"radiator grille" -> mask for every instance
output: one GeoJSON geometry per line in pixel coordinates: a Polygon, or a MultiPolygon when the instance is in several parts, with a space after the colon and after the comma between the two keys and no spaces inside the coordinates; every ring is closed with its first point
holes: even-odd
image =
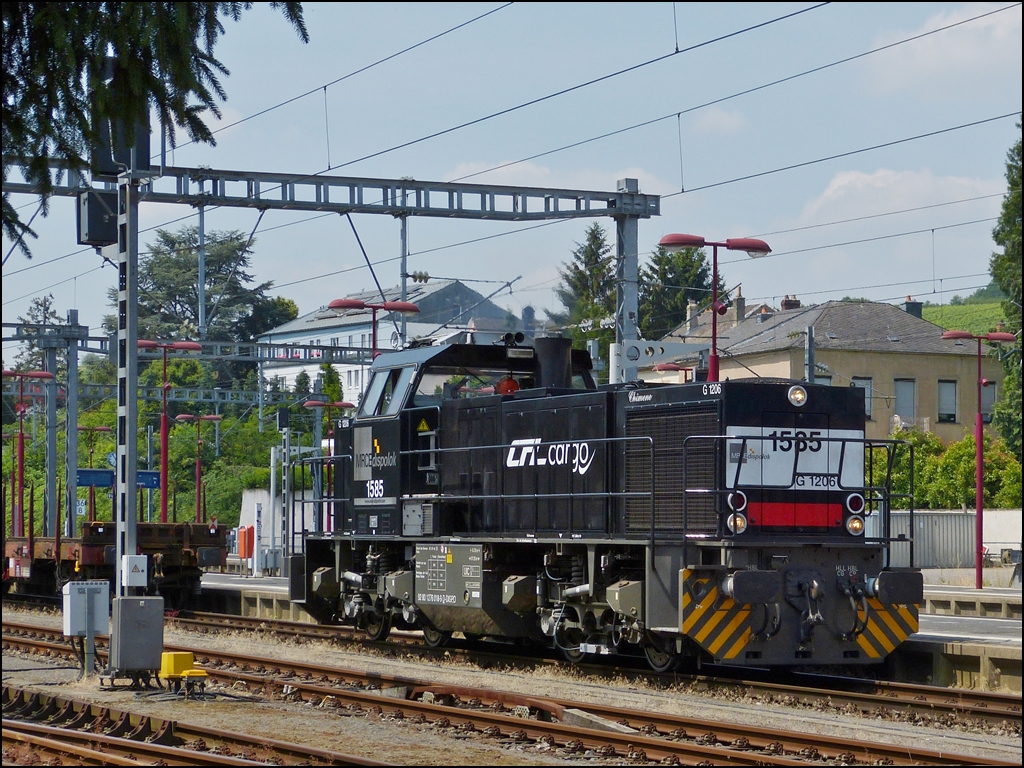
{"type": "MultiPolygon", "coordinates": [[[[714,435],[719,433],[718,403],[712,402],[627,413],[626,432],[628,437],[650,436],[653,440],[655,499],[656,510],[655,531],[659,533],[684,533],[684,502],[688,504],[686,530],[690,533],[716,533],[718,525],[714,496],[690,493],[686,502],[685,487],[711,489],[715,487],[715,443],[711,441],[692,441],[688,444],[684,466],[683,440],[691,435],[714,435]]],[[[651,466],[649,445],[639,442],[626,442],[626,489],[630,492],[650,493],[651,466]]],[[[628,498],[626,505],[626,528],[628,532],[649,531],[651,526],[650,498],[628,498]]]]}

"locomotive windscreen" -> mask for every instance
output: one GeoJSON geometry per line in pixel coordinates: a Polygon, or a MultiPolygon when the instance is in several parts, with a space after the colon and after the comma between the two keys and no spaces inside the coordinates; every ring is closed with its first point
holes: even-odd
{"type": "MultiPolygon", "coordinates": [[[[684,439],[694,435],[713,435],[719,432],[718,402],[710,402],[628,411],[626,417],[626,437],[650,437],[653,442],[653,468],[650,445],[643,441],[627,441],[626,446],[626,491],[632,493],[650,493],[650,483],[653,476],[656,509],[655,532],[660,534],[717,533],[718,523],[714,496],[710,494],[685,494],[685,488],[714,488],[716,476],[716,450],[714,441],[690,441],[683,451],[684,439]]],[[[628,533],[650,532],[651,526],[651,502],[649,497],[627,497],[625,526],[628,533]]]]}

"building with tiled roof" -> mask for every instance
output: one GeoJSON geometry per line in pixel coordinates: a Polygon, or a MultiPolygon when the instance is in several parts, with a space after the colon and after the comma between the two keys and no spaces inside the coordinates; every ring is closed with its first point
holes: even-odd
{"type": "MultiPolygon", "coordinates": [[[[509,313],[460,281],[432,278],[427,284],[412,283],[407,286],[406,300],[417,305],[419,313],[406,318],[406,340],[431,339],[436,343],[459,341],[470,343],[489,343],[498,337],[492,328],[508,325],[509,313]]],[[[257,341],[286,349],[288,345],[309,345],[335,348],[351,354],[352,363],[336,364],[346,399],[357,402],[367,382],[370,355],[366,354],[372,345],[372,309],[335,309],[321,307],[262,334],[257,341]]],[[[264,376],[284,388],[291,388],[300,372],[304,372],[314,381],[319,373],[320,357],[315,349],[295,353],[294,360],[285,355],[282,361],[265,365],[264,376]]],[[[378,350],[389,351],[398,347],[402,317],[397,314],[379,311],[377,315],[378,350]]],[[[344,297],[372,303],[401,300],[400,287],[396,286],[379,291],[361,291],[344,297]]]]}
{"type": "MultiPolygon", "coordinates": [[[[816,382],[840,386],[863,386],[869,419],[868,437],[880,438],[889,434],[897,423],[917,425],[947,441],[957,440],[972,431],[977,407],[977,347],[975,343],[942,339],[943,328],[921,318],[921,303],[908,300],[902,307],[884,303],[839,301],[807,306],[788,296],[778,311],[764,304],[748,310],[740,297],[718,321],[718,342],[721,378],[775,377],[807,380],[807,353],[812,347],[816,382]]],[[[1003,380],[1002,364],[983,347],[982,375],[995,384],[983,388],[982,409],[987,421],[1003,380]]],[[[707,312],[692,318],[666,336],[666,340],[694,343],[711,339],[711,315],[707,312]]],[[[685,369],[678,372],[643,371],[642,378],[649,381],[679,381],[694,376],[696,358],[676,360],[685,369]]]]}

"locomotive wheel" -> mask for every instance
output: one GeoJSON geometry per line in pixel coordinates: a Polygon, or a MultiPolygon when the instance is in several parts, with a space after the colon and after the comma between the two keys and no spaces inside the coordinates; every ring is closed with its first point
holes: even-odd
{"type": "Polygon", "coordinates": [[[424,641],[427,646],[431,648],[437,648],[446,645],[451,638],[452,634],[451,632],[439,630],[431,626],[424,626],[422,630],[424,641]]]}
{"type": "Polygon", "coordinates": [[[648,663],[652,670],[658,673],[665,673],[673,671],[678,667],[680,660],[676,654],[670,651],[665,651],[651,645],[644,646],[644,653],[648,663]]]}
{"type": "Polygon", "coordinates": [[[590,659],[591,654],[581,651],[578,647],[574,649],[566,648],[560,649],[565,659],[571,663],[576,664],[584,663],[590,659]]]}
{"type": "Polygon", "coordinates": [[[391,626],[390,614],[379,614],[373,613],[367,618],[364,627],[364,631],[371,640],[378,641],[382,641],[387,638],[390,632],[391,626]]]}

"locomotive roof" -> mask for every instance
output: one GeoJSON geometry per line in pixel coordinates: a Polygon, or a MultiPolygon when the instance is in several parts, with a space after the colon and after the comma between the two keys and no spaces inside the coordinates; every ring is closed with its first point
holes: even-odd
{"type": "MultiPolygon", "coordinates": [[[[536,364],[536,358],[510,358],[508,350],[525,349],[534,350],[531,346],[508,347],[500,345],[448,344],[442,345],[421,347],[379,355],[373,362],[372,370],[397,367],[413,364],[421,366],[454,366],[492,368],[508,367],[511,362],[516,369],[533,369],[536,364]]],[[[592,366],[590,355],[586,351],[573,349],[571,355],[573,369],[591,370],[592,366]]]]}

